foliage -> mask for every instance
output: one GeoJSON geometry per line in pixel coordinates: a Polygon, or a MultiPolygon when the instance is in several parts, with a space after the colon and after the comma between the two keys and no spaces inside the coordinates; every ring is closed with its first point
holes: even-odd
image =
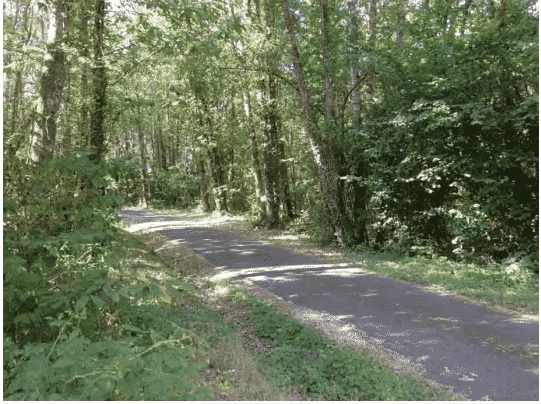
{"type": "Polygon", "coordinates": [[[441,396],[441,392],[434,391],[428,394],[423,392],[422,384],[409,378],[400,381],[396,379],[393,373],[383,370],[382,364],[369,357],[341,348],[335,347],[327,337],[301,325],[297,320],[276,312],[266,304],[252,298],[247,298],[246,305],[250,311],[250,320],[255,327],[258,335],[267,340],[275,347],[270,355],[263,359],[273,369],[274,375],[284,386],[298,385],[313,398],[323,400],[394,400],[409,399],[426,400],[441,396]]]}
{"type": "Polygon", "coordinates": [[[538,114],[536,88],[538,64],[531,58],[539,51],[532,36],[537,30],[528,14],[515,10],[504,28],[490,23],[491,19],[478,14],[473,33],[443,41],[435,38],[419,41],[399,57],[385,51],[379,53],[381,61],[392,66],[393,74],[380,76],[384,97],[372,106],[361,133],[368,133],[371,142],[359,134],[351,152],[353,168],[368,157],[372,171],[368,179],[363,179],[373,193],[369,208],[375,215],[370,232],[373,241],[379,231],[389,243],[406,250],[427,251],[457,259],[465,258],[457,251],[464,251],[479,256],[492,256],[496,261],[519,250],[537,259],[538,243],[538,175],[536,170],[538,149],[538,114]]]}
{"type": "Polygon", "coordinates": [[[111,182],[105,190],[112,194],[119,194],[124,195],[125,203],[129,204],[133,204],[139,199],[140,185],[140,171],[138,159],[134,158],[119,158],[111,158],[106,161],[106,164],[110,173],[111,182]]]}
{"type": "Polygon", "coordinates": [[[105,186],[103,165],[96,166],[89,161],[85,154],[77,157],[58,159],[38,167],[23,167],[12,161],[12,167],[18,169],[19,183],[9,182],[6,186],[11,187],[10,193],[5,193],[4,216],[5,223],[3,248],[4,254],[4,333],[13,337],[18,345],[28,338],[39,338],[39,333],[32,333],[45,325],[45,318],[51,314],[71,310],[81,298],[89,299],[90,317],[97,316],[98,311],[104,304],[106,290],[112,288],[103,282],[98,286],[94,283],[104,274],[97,272],[88,272],[76,270],[77,265],[100,266],[95,260],[105,252],[115,236],[115,228],[110,225],[115,222],[114,212],[123,200],[116,195],[101,195],[100,188],[105,186]],[[66,289],[61,300],[51,291],[61,286],[66,289]]]}
{"type": "MultiPolygon", "coordinates": [[[[147,320],[145,324],[146,331],[130,324],[124,324],[119,327],[120,331],[134,336],[113,340],[98,340],[94,342],[84,337],[77,329],[68,334],[62,329],[54,344],[44,344],[27,346],[23,349],[17,349],[9,337],[4,339],[4,399],[63,400],[214,400],[213,392],[206,388],[196,387],[190,383],[191,379],[197,378],[199,371],[207,363],[194,363],[190,360],[189,349],[183,344],[190,341],[189,333],[177,326],[170,335],[164,327],[152,328],[147,320]]],[[[152,312],[154,323],[169,324],[172,318],[167,315],[168,311],[152,312]]],[[[139,306],[139,312],[143,312],[146,306],[139,306]]]]}
{"type": "Polygon", "coordinates": [[[421,249],[415,257],[403,256],[393,256],[388,253],[376,252],[366,246],[357,246],[355,252],[351,254],[350,261],[352,265],[362,264],[366,268],[398,279],[421,284],[436,284],[460,294],[511,307],[525,308],[534,311],[539,309],[539,264],[531,260],[524,254],[517,254],[504,260],[498,264],[489,257],[476,256],[464,262],[456,262],[440,256],[428,248],[421,249]]]}
{"type": "Polygon", "coordinates": [[[198,179],[192,175],[185,174],[185,170],[179,168],[171,169],[167,171],[154,168],[149,177],[149,181],[151,197],[157,207],[162,206],[186,208],[198,197],[200,192],[198,179]]]}

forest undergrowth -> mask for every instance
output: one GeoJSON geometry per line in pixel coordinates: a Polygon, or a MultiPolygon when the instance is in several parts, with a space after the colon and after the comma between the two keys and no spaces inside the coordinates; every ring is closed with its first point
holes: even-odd
{"type": "Polygon", "coordinates": [[[121,229],[110,246],[91,260],[64,262],[60,259],[58,263],[70,268],[49,291],[58,299],[71,300],[71,309],[47,318],[48,326],[37,330],[17,326],[26,332],[16,334],[17,339],[4,335],[4,400],[321,400],[435,400],[445,396],[445,392],[430,389],[421,382],[410,378],[398,378],[381,363],[373,360],[364,352],[355,352],[342,348],[283,313],[269,300],[253,297],[226,285],[206,283],[202,275],[213,268],[188,249],[172,245],[168,240],[129,234],[121,229]]]}

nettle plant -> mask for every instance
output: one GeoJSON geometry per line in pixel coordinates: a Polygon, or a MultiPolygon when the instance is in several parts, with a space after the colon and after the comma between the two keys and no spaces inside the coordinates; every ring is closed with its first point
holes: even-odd
{"type": "MultiPolygon", "coordinates": [[[[46,316],[55,316],[67,310],[73,310],[73,304],[86,293],[92,295],[89,288],[102,274],[91,271],[98,258],[102,258],[115,236],[114,220],[114,210],[122,204],[121,196],[101,195],[100,188],[106,186],[104,167],[92,164],[85,155],[64,159],[57,159],[38,167],[27,167],[20,184],[15,185],[16,189],[4,199],[4,222],[3,265],[4,333],[12,337],[17,345],[48,339],[46,316]]],[[[93,285],[97,292],[104,286],[93,285]]]]}

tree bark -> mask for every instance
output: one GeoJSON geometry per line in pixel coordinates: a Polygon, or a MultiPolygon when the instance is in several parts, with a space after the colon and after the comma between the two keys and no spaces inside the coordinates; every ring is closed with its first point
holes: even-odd
{"type": "Polygon", "coordinates": [[[397,13],[397,34],[396,43],[398,51],[400,52],[402,46],[403,38],[403,27],[405,15],[404,6],[402,0],[397,0],[397,4],[398,8],[397,13]]]}
{"type": "Polygon", "coordinates": [[[360,122],[360,93],[357,85],[360,74],[359,61],[358,40],[359,42],[358,25],[356,11],[357,1],[355,0],[354,1],[350,1],[348,5],[350,17],[350,21],[349,25],[350,31],[349,41],[351,73],[350,80],[351,100],[352,121],[353,121],[354,132],[357,133],[360,122]]]}
{"type": "Polygon", "coordinates": [[[289,178],[287,166],[287,162],[285,160],[285,143],[283,139],[280,139],[277,144],[277,149],[278,153],[277,157],[279,166],[278,173],[280,192],[280,198],[282,201],[285,216],[287,221],[292,221],[295,215],[292,204],[292,199],[291,194],[289,188],[289,178]]]}
{"type": "Polygon", "coordinates": [[[250,95],[249,91],[246,91],[244,97],[244,105],[250,133],[250,142],[252,153],[252,171],[254,179],[255,191],[258,208],[258,219],[260,223],[267,223],[267,215],[266,206],[264,198],[264,188],[258,144],[254,124],[252,118],[252,112],[250,95]]]}
{"type": "Polygon", "coordinates": [[[105,64],[103,58],[105,22],[105,0],[96,0],[95,23],[94,57],[95,65],[93,69],[93,89],[94,103],[91,118],[91,137],[90,141],[91,155],[91,159],[97,162],[101,161],[105,153],[105,132],[104,128],[106,99],[106,93],[107,81],[105,64]]]}
{"type": "Polygon", "coordinates": [[[142,128],[141,115],[139,112],[138,119],[138,126],[137,131],[140,156],[140,174],[141,194],[140,203],[143,208],[147,208],[149,203],[150,195],[149,185],[148,178],[148,165],[146,157],[146,148],[143,129],[142,128]]]}
{"type": "Polygon", "coordinates": [[[279,222],[279,199],[277,186],[276,147],[276,125],[270,104],[272,103],[268,96],[269,91],[266,87],[266,81],[263,77],[260,81],[261,101],[262,108],[261,113],[261,119],[262,131],[265,140],[263,149],[264,163],[264,170],[263,168],[264,178],[265,200],[267,212],[267,220],[266,224],[269,228],[273,228],[277,226],[279,222]]]}
{"type": "Polygon", "coordinates": [[[80,119],[78,124],[79,138],[78,145],[80,149],[86,149],[89,147],[90,133],[89,121],[90,109],[89,100],[93,95],[89,93],[90,91],[88,81],[88,63],[90,55],[89,49],[88,28],[88,24],[89,14],[86,8],[86,4],[83,4],[78,20],[78,28],[80,40],[79,48],[79,55],[83,60],[81,67],[80,79],[81,81],[81,100],[80,119]]]}
{"type": "Polygon", "coordinates": [[[296,23],[289,5],[289,0],[282,0],[282,9],[284,17],[286,29],[292,43],[291,50],[291,54],[294,67],[293,74],[296,84],[296,89],[299,96],[304,117],[304,123],[306,139],[310,145],[311,154],[316,166],[322,197],[329,211],[332,224],[336,230],[336,234],[339,243],[343,245],[341,236],[342,230],[340,206],[338,165],[334,153],[334,143],[333,138],[320,140],[312,106],[311,96],[308,91],[306,77],[303,65],[300,56],[297,38],[297,32],[296,23]]]}
{"type": "Polygon", "coordinates": [[[162,130],[162,124],[160,114],[158,110],[157,115],[157,129],[156,140],[157,144],[158,156],[160,164],[162,170],[166,171],[168,169],[167,158],[165,147],[164,138],[164,134],[162,130]]]}
{"type": "Polygon", "coordinates": [[[369,45],[371,54],[369,67],[370,77],[368,80],[368,92],[373,95],[375,91],[375,56],[376,34],[377,8],[377,0],[370,0],[369,19],[369,45]]]}
{"type": "Polygon", "coordinates": [[[223,159],[218,150],[217,140],[213,130],[212,121],[210,117],[210,111],[203,97],[201,95],[200,99],[202,102],[207,122],[208,130],[202,133],[206,133],[206,148],[209,161],[209,171],[212,181],[212,188],[216,208],[219,212],[223,213],[228,211],[225,180],[224,175],[223,159]]]}
{"type": "Polygon", "coordinates": [[[57,0],[56,7],[56,22],[54,43],[48,45],[51,58],[45,62],[45,71],[41,78],[40,96],[43,107],[43,112],[38,122],[39,129],[40,129],[38,137],[34,143],[37,152],[33,154],[33,159],[42,162],[51,160],[53,156],[57,134],[58,124],[58,114],[62,103],[67,74],[67,52],[61,48],[64,42],[64,38],[68,30],[68,8],[66,0],[57,0]]]}
{"type": "Polygon", "coordinates": [[[198,158],[198,168],[200,176],[200,192],[203,210],[205,212],[210,212],[213,210],[213,206],[211,203],[209,196],[208,179],[206,173],[204,157],[201,153],[198,158]]]}

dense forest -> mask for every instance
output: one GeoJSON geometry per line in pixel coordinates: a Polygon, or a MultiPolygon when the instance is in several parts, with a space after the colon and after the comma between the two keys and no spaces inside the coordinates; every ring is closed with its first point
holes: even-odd
{"type": "Polygon", "coordinates": [[[257,227],[308,230],[319,243],[432,256],[477,263],[499,262],[510,255],[526,256],[538,263],[539,42],[537,2],[522,0],[116,0],[8,0],[4,2],[3,182],[4,332],[9,334],[42,321],[43,312],[66,303],[35,298],[47,289],[41,280],[62,272],[61,257],[94,257],[114,239],[115,211],[124,206],[188,208],[199,205],[203,211],[248,215],[257,227]]]}

